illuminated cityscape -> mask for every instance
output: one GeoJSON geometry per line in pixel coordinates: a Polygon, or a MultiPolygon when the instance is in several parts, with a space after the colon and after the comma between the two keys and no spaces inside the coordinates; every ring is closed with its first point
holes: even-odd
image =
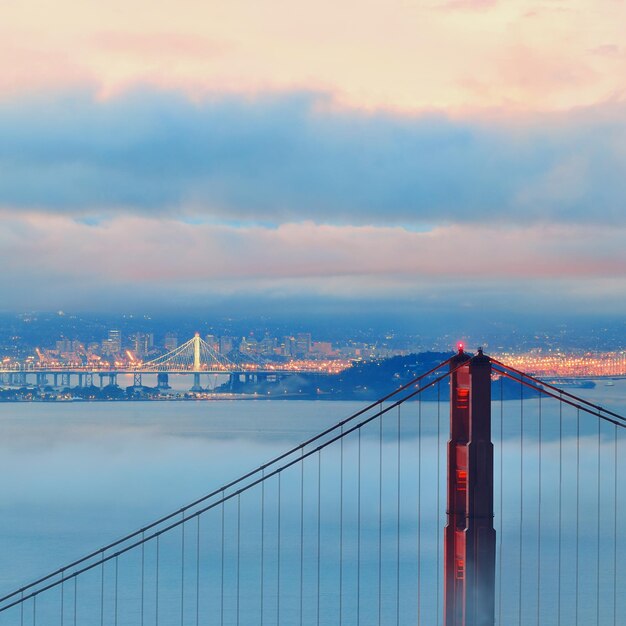
{"type": "MultiPolygon", "coordinates": [[[[33,327],[42,322],[46,330],[34,337],[4,334],[4,354],[0,354],[0,388],[4,387],[3,399],[136,399],[209,398],[216,394],[246,393],[272,395],[278,392],[292,396],[295,389],[284,381],[291,376],[313,376],[306,384],[300,384],[296,396],[332,387],[332,383],[315,383],[315,376],[337,376],[361,363],[382,363],[401,358],[396,367],[402,372],[409,368],[410,355],[449,354],[452,338],[448,335],[430,338],[430,343],[393,331],[377,334],[373,331],[359,340],[343,331],[342,337],[317,331],[276,332],[256,324],[252,330],[240,324],[225,332],[215,328],[203,334],[196,333],[190,338],[185,331],[153,323],[147,316],[140,317],[130,325],[124,317],[116,327],[108,320],[99,321],[96,331],[87,320],[76,318],[69,333],[64,313],[46,319],[53,322],[51,329],[36,316],[21,316],[21,323],[33,327]],[[194,375],[184,394],[171,392],[169,375],[194,375]],[[221,379],[200,379],[210,374],[221,375],[221,379]]],[[[518,337],[517,349],[493,350],[492,355],[518,369],[548,380],[565,380],[626,377],[626,350],[592,350],[579,348],[576,335],[561,334],[561,340],[570,342],[570,348],[558,348],[548,335],[545,339],[518,337]],[[531,342],[542,343],[543,347],[525,348],[531,342]]],[[[393,374],[402,380],[405,373],[393,374]]],[[[386,384],[393,386],[393,375],[386,384]]],[[[342,382],[342,394],[348,392],[342,382]]]]}
{"type": "Polygon", "coordinates": [[[626,377],[626,351],[615,352],[575,354],[560,353],[550,354],[533,353],[519,354],[512,353],[495,355],[516,368],[542,378],[585,378],[608,377],[626,377]]]}
{"type": "MultiPolygon", "coordinates": [[[[279,339],[266,335],[260,342],[252,338],[208,335],[204,339],[217,354],[236,356],[247,363],[248,369],[257,369],[259,357],[264,359],[264,368],[298,371],[321,371],[336,373],[348,367],[355,360],[372,360],[407,354],[411,351],[409,347],[402,349],[379,348],[375,345],[345,345],[335,347],[330,341],[311,341],[311,333],[299,333],[294,336],[286,336],[279,339]]],[[[78,340],[57,340],[54,347],[36,348],[35,353],[21,361],[7,356],[2,359],[2,365],[19,364],[25,367],[60,368],[103,370],[113,369],[130,370],[139,368],[153,359],[178,348],[176,333],[168,333],[161,345],[156,344],[152,333],[131,335],[123,344],[120,331],[112,329],[102,343],[92,342],[86,345],[78,340]]],[[[535,351],[526,352],[511,352],[495,353],[494,357],[507,361],[511,366],[540,377],[571,378],[616,377],[626,376],[626,351],[600,352],[535,351]]]]}
{"type": "MultiPolygon", "coordinates": [[[[252,369],[261,358],[268,368],[319,371],[339,371],[349,365],[351,359],[380,358],[406,353],[406,350],[395,350],[351,342],[335,347],[331,341],[313,341],[310,333],[298,333],[280,338],[272,337],[266,333],[260,341],[253,337],[241,337],[206,335],[203,339],[214,354],[246,361],[252,369]]],[[[55,341],[53,346],[35,347],[32,354],[22,357],[3,355],[2,361],[6,368],[13,364],[25,367],[57,368],[62,367],[100,370],[105,369],[135,369],[167,353],[175,351],[179,346],[178,334],[167,332],[162,342],[155,342],[154,333],[134,333],[125,338],[118,329],[111,329],[101,342],[86,342],[79,339],[60,339],[55,341]]]]}

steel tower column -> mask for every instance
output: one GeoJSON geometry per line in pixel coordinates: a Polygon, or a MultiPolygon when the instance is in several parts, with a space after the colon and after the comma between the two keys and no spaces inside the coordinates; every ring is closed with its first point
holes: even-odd
{"type": "Polygon", "coordinates": [[[495,531],[493,527],[493,445],[491,441],[491,360],[480,351],[472,360],[460,347],[458,355],[451,360],[450,369],[459,368],[451,374],[450,389],[450,439],[448,443],[447,520],[444,538],[444,626],[493,626],[495,609],[495,531]]]}
{"type": "Polygon", "coordinates": [[[201,342],[199,333],[196,333],[193,340],[194,357],[193,370],[195,372],[199,372],[201,368],[200,355],[200,342],[201,342]]]}

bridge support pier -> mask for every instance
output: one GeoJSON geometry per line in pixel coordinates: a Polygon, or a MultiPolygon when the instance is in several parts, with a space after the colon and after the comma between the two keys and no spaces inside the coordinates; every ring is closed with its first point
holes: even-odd
{"type": "Polygon", "coordinates": [[[10,375],[9,384],[17,386],[24,386],[27,384],[27,380],[26,373],[22,372],[17,372],[19,373],[14,373],[10,375]]]}
{"type": "Polygon", "coordinates": [[[68,371],[68,373],[62,373],[61,378],[61,386],[65,388],[66,387],[70,387],[71,385],[71,375],[68,371]]]}
{"type": "Polygon", "coordinates": [[[162,372],[157,374],[157,387],[160,389],[169,389],[171,388],[169,384],[169,377],[167,373],[162,372]]]}
{"type": "Polygon", "coordinates": [[[58,375],[59,374],[55,373],[53,375],[53,385],[54,387],[58,387],[58,375]]]}
{"type": "Polygon", "coordinates": [[[90,387],[94,386],[93,379],[93,372],[89,372],[85,374],[84,383],[85,387],[90,387]]]}
{"type": "Polygon", "coordinates": [[[46,386],[48,383],[47,374],[44,372],[40,373],[36,373],[36,382],[37,386],[42,387],[46,386]]]}
{"type": "Polygon", "coordinates": [[[200,392],[204,391],[204,390],[201,385],[200,380],[200,373],[196,372],[195,374],[194,372],[194,383],[190,390],[190,391],[195,392],[200,392]]]}
{"type": "Polygon", "coordinates": [[[444,537],[444,626],[494,626],[495,614],[495,531],[493,527],[493,445],[491,441],[491,360],[480,352],[472,359],[460,349],[458,355],[451,360],[450,369],[455,370],[450,376],[450,438],[448,445],[447,520],[444,537]]]}
{"type": "Polygon", "coordinates": [[[229,388],[231,391],[235,391],[239,386],[240,380],[240,375],[237,373],[231,373],[229,376],[229,388]]]}
{"type": "Polygon", "coordinates": [[[136,371],[133,375],[133,386],[136,387],[142,387],[142,374],[137,372],[136,371]]]}

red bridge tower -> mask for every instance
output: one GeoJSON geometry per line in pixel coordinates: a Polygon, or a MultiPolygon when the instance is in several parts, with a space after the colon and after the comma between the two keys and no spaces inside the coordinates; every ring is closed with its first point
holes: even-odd
{"type": "Polygon", "coordinates": [[[493,525],[493,445],[491,441],[491,362],[480,349],[474,359],[464,353],[461,345],[458,354],[451,360],[450,395],[450,439],[448,444],[447,519],[444,541],[444,626],[494,626],[495,582],[495,531],[493,525]]]}

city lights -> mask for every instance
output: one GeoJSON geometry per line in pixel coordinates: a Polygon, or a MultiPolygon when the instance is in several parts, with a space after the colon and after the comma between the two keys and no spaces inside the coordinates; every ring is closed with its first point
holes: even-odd
{"type": "Polygon", "coordinates": [[[499,359],[506,361],[511,366],[541,378],[578,378],[619,377],[626,376],[626,352],[612,352],[573,354],[562,352],[548,354],[531,352],[522,354],[506,353],[494,356],[499,359]]]}

